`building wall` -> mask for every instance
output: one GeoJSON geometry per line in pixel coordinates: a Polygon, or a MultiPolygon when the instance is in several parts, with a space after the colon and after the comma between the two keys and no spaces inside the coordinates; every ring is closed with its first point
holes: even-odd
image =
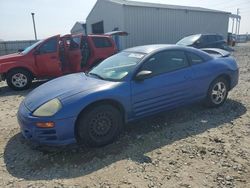
{"type": "MultiPolygon", "coordinates": [[[[87,28],[87,33],[90,34],[92,33],[92,29],[91,25],[98,22],[103,21],[104,21],[104,33],[112,31],[116,28],[119,28],[119,30],[124,30],[124,10],[123,5],[118,4],[103,0],[98,0],[96,4],[88,16],[86,20],[87,28]]],[[[123,49],[127,46],[124,45],[125,37],[121,37],[120,40],[120,45],[121,49],[123,49]]]]}
{"type": "Polygon", "coordinates": [[[92,33],[92,29],[91,25],[98,22],[103,21],[104,21],[104,33],[112,31],[113,29],[117,27],[121,30],[123,29],[124,25],[123,26],[124,21],[123,10],[123,6],[118,4],[112,3],[108,1],[102,0],[98,0],[95,6],[87,18],[87,30],[89,34],[92,33]]]}
{"type": "Polygon", "coordinates": [[[134,46],[159,43],[175,43],[185,36],[198,33],[215,33],[220,34],[227,38],[229,18],[229,14],[209,12],[196,11],[184,10],[180,10],[157,8],[129,6],[118,4],[103,0],[98,0],[95,6],[87,18],[87,29],[88,33],[91,33],[91,24],[104,21],[104,31],[107,32],[111,31],[117,27],[121,30],[128,32],[129,36],[125,37],[121,37],[121,45],[122,49],[134,46]]]}
{"type": "Polygon", "coordinates": [[[152,44],[157,43],[176,43],[177,41],[185,36],[198,33],[213,33],[222,34],[226,39],[227,35],[229,18],[229,14],[220,13],[206,12],[183,10],[177,10],[156,8],[138,7],[125,6],[125,25],[124,29],[131,34],[127,38],[125,46],[130,47],[138,45],[152,44]]]}
{"type": "Polygon", "coordinates": [[[71,30],[71,34],[84,34],[85,32],[83,28],[82,24],[78,23],[76,23],[71,30]]]}

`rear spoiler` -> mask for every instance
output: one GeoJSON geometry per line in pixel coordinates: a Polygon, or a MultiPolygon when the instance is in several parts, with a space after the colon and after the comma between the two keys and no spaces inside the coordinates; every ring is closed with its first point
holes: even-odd
{"type": "Polygon", "coordinates": [[[228,57],[232,54],[231,53],[225,50],[220,49],[216,48],[202,48],[201,50],[211,55],[211,56],[218,57],[228,57]]]}
{"type": "Polygon", "coordinates": [[[124,31],[111,31],[113,32],[109,32],[105,33],[105,35],[118,36],[128,36],[128,33],[124,31]]]}

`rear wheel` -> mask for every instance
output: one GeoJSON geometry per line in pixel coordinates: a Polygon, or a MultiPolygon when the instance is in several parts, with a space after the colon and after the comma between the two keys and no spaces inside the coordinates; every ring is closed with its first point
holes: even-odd
{"type": "Polygon", "coordinates": [[[228,94],[229,89],[228,82],[226,79],[222,78],[219,78],[212,82],[212,83],[209,88],[207,95],[206,101],[206,105],[209,107],[218,107],[220,106],[226,101],[228,94]]]}
{"type": "Polygon", "coordinates": [[[118,110],[114,107],[110,105],[99,105],[101,106],[96,106],[92,108],[81,114],[80,118],[78,120],[76,130],[76,134],[77,140],[79,144],[83,144],[89,146],[98,147],[106,145],[114,141],[120,133],[123,125],[122,116],[119,110],[118,110]]]}
{"type": "Polygon", "coordinates": [[[19,69],[14,69],[16,70],[12,70],[7,74],[7,78],[6,76],[8,86],[13,89],[18,91],[20,90],[24,90],[29,88],[32,82],[32,77],[31,73],[25,70],[19,69]]]}

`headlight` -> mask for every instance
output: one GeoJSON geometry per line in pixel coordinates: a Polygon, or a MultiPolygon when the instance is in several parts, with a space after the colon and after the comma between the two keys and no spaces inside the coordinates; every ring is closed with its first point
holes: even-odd
{"type": "Polygon", "coordinates": [[[33,112],[34,117],[35,116],[42,117],[48,117],[52,116],[59,111],[62,107],[61,102],[57,99],[53,99],[42,105],[37,109],[33,112]]]}

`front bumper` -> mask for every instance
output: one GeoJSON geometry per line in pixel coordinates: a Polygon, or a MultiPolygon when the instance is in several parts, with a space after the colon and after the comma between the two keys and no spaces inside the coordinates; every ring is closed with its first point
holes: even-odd
{"type": "Polygon", "coordinates": [[[22,134],[25,138],[40,145],[46,145],[55,146],[66,145],[76,143],[76,141],[74,131],[74,126],[76,119],[77,118],[70,118],[57,120],[44,118],[40,118],[32,116],[31,113],[24,104],[25,103],[22,103],[19,108],[18,115],[17,114],[18,123],[19,123],[22,134]],[[40,128],[36,126],[37,121],[38,122],[51,122],[52,120],[55,124],[56,125],[52,128],[40,128]]]}

